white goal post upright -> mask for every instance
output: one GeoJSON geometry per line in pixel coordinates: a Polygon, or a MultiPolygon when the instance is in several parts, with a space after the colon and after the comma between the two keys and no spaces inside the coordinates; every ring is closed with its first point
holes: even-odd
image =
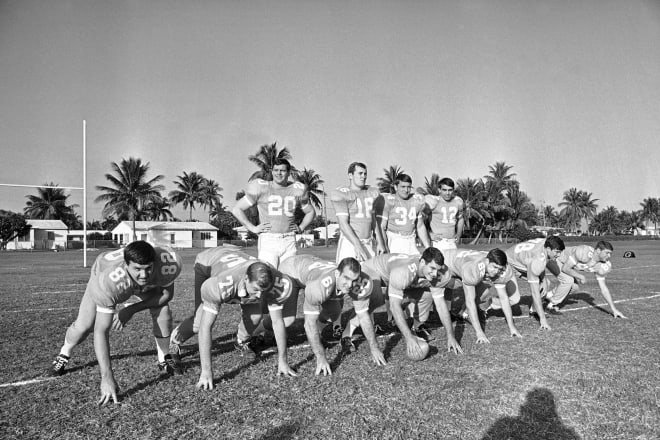
{"type": "Polygon", "coordinates": [[[83,133],[83,140],[82,144],[83,152],[83,187],[68,187],[44,185],[34,185],[10,184],[0,183],[0,186],[22,187],[37,188],[52,188],[76,190],[83,190],[83,267],[87,268],[87,205],[86,198],[87,194],[86,187],[87,186],[86,181],[86,120],[83,120],[83,125],[82,129],[83,133]]]}

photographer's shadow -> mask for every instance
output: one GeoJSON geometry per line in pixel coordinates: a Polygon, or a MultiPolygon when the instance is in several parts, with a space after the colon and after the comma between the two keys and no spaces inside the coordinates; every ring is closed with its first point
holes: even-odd
{"type": "Polygon", "coordinates": [[[580,440],[579,436],[574,429],[564,425],[557,413],[553,394],[546,388],[535,388],[527,394],[525,402],[520,408],[518,417],[504,417],[497,420],[483,436],[481,440],[497,440],[501,439],[522,440],[534,439],[543,440],[580,440]]]}

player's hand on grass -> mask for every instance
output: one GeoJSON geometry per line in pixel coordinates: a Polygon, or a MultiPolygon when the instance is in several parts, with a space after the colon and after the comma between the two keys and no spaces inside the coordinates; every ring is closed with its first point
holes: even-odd
{"type": "Polygon", "coordinates": [[[463,352],[462,348],[458,342],[455,338],[450,338],[452,339],[448,339],[447,344],[448,352],[452,352],[453,351],[457,354],[462,354],[463,352]]]}
{"type": "Polygon", "coordinates": [[[323,374],[324,376],[331,375],[332,375],[331,367],[330,366],[327,360],[328,359],[317,359],[317,364],[316,368],[315,375],[318,375],[323,374]]]}
{"type": "Polygon", "coordinates": [[[196,389],[205,390],[212,390],[214,387],[213,381],[213,377],[212,373],[208,372],[202,371],[200,375],[200,377],[197,384],[196,385],[196,389]]]}
{"type": "Polygon", "coordinates": [[[515,337],[522,338],[522,336],[517,329],[518,328],[512,328],[514,329],[510,329],[510,333],[511,337],[515,337]]]}
{"type": "Polygon", "coordinates": [[[103,405],[110,402],[112,400],[115,404],[118,403],[117,396],[118,387],[114,378],[112,375],[102,378],[100,387],[101,393],[101,397],[97,404],[99,405],[103,405]]]}
{"type": "Polygon", "coordinates": [[[614,309],[613,308],[612,313],[615,319],[616,318],[629,319],[621,313],[618,309],[614,309]]]}
{"type": "Polygon", "coordinates": [[[540,330],[551,330],[551,326],[547,322],[541,323],[540,324],[540,330]]]}
{"type": "Polygon", "coordinates": [[[278,371],[277,375],[279,376],[280,375],[296,377],[297,373],[285,362],[280,361],[279,363],[278,361],[278,371]]]}
{"type": "Polygon", "coordinates": [[[479,344],[490,344],[490,343],[489,339],[484,335],[486,334],[482,334],[477,337],[476,343],[479,344]]]}
{"type": "Polygon", "coordinates": [[[379,348],[375,347],[371,349],[371,353],[373,362],[378,366],[383,366],[387,365],[387,363],[384,356],[382,352],[379,348]]]}

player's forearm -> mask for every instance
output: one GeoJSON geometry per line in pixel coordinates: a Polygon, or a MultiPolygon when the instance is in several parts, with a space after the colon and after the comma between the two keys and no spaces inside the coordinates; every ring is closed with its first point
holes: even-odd
{"type": "Polygon", "coordinates": [[[433,299],[436,309],[442,324],[446,330],[446,334],[448,339],[455,339],[453,328],[449,311],[447,304],[444,299],[443,295],[438,296],[434,296],[433,299]]]}
{"type": "Polygon", "coordinates": [[[280,361],[287,362],[287,334],[285,325],[282,317],[273,317],[271,313],[273,330],[278,350],[278,357],[280,361]]]}
{"type": "Polygon", "coordinates": [[[312,350],[317,359],[326,359],[325,352],[320,337],[320,335],[317,323],[318,319],[318,315],[305,315],[305,319],[304,326],[306,334],[312,350]]]}
{"type": "Polygon", "coordinates": [[[505,288],[496,288],[497,293],[501,304],[502,311],[510,331],[517,330],[513,321],[513,316],[511,306],[509,303],[509,299],[507,294],[505,288]]]}
{"type": "Polygon", "coordinates": [[[248,218],[244,211],[237,207],[232,208],[232,214],[245,228],[254,233],[256,233],[256,226],[248,218]]]}
{"type": "Polygon", "coordinates": [[[609,289],[604,280],[598,280],[598,282],[600,289],[601,294],[606,301],[610,307],[612,309],[616,309],[610,292],[609,289]]]}
{"type": "Polygon", "coordinates": [[[374,327],[369,314],[366,310],[358,314],[357,315],[358,319],[364,335],[368,343],[371,348],[378,348],[378,344],[376,338],[374,327]]]}
{"type": "Polygon", "coordinates": [[[169,303],[173,297],[174,285],[163,288],[156,288],[146,299],[130,305],[125,308],[133,314],[143,310],[152,308],[161,307],[169,303]]]}
{"type": "Polygon", "coordinates": [[[306,213],[298,227],[301,231],[303,231],[307,229],[316,216],[316,212],[313,208],[309,211],[311,212],[306,213]]]}
{"type": "Polygon", "coordinates": [[[393,318],[402,335],[405,339],[409,339],[413,337],[413,335],[409,327],[405,317],[403,309],[401,300],[397,298],[393,298],[390,294],[390,307],[393,318]]]}
{"type": "Polygon", "coordinates": [[[468,314],[471,323],[477,335],[485,335],[479,321],[476,303],[476,293],[473,287],[470,289],[471,286],[465,286],[464,290],[465,294],[465,304],[468,314]]]}
{"type": "Polygon", "coordinates": [[[211,355],[212,333],[212,327],[216,317],[208,312],[203,311],[198,335],[198,339],[200,363],[202,373],[206,372],[212,375],[211,355]]]}
{"type": "Polygon", "coordinates": [[[432,244],[427,228],[423,221],[420,219],[417,223],[417,234],[420,241],[425,249],[431,246],[432,244]]]}
{"type": "Polygon", "coordinates": [[[455,237],[457,240],[461,238],[463,234],[464,230],[464,221],[465,220],[461,219],[457,222],[456,231],[456,237],[455,237]]]}
{"type": "Polygon", "coordinates": [[[109,377],[113,377],[113,372],[111,367],[109,336],[112,320],[112,315],[104,313],[97,313],[94,332],[94,344],[95,352],[99,366],[100,372],[102,378],[109,377]]]}
{"type": "Polygon", "coordinates": [[[542,300],[540,292],[540,287],[539,283],[531,283],[530,281],[529,285],[533,302],[534,308],[539,317],[540,325],[547,325],[547,319],[544,311],[543,306],[542,300]]]}

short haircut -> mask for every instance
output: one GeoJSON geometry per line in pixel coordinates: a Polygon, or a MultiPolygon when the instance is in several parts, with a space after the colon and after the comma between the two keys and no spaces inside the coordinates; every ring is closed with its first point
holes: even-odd
{"type": "Polygon", "coordinates": [[[440,250],[434,247],[428,247],[422,252],[421,259],[425,261],[426,265],[433,261],[440,266],[444,266],[444,256],[440,250]]]}
{"type": "Polygon", "coordinates": [[[275,281],[273,271],[271,267],[267,263],[261,262],[255,262],[248,267],[246,273],[249,282],[256,282],[258,287],[263,291],[267,291],[271,289],[274,285],[275,281]]]}
{"type": "Polygon", "coordinates": [[[273,162],[273,168],[278,165],[284,165],[287,167],[287,171],[290,171],[291,169],[291,165],[289,161],[285,159],[281,158],[276,158],[273,162]]]}
{"type": "Polygon", "coordinates": [[[491,262],[495,263],[503,267],[507,265],[508,260],[505,252],[498,248],[497,248],[490,250],[487,255],[487,259],[491,262]]]}
{"type": "Polygon", "coordinates": [[[412,177],[408,175],[403,173],[398,175],[395,181],[395,185],[397,185],[402,182],[406,182],[411,184],[412,186],[412,177]]]}
{"type": "Polygon", "coordinates": [[[347,257],[342,259],[338,265],[337,269],[339,273],[343,273],[344,269],[347,268],[352,272],[357,274],[361,273],[361,266],[358,260],[352,257],[347,257]]]}
{"type": "Polygon", "coordinates": [[[145,241],[141,240],[129,243],[124,250],[124,259],[127,264],[133,262],[142,265],[153,263],[156,257],[156,253],[152,245],[145,241]]]}
{"type": "Polygon", "coordinates": [[[545,241],[544,247],[549,248],[552,250],[559,250],[563,251],[565,249],[565,245],[563,241],[560,237],[556,236],[549,236],[545,241]]]}
{"type": "Polygon", "coordinates": [[[455,188],[455,183],[451,178],[447,177],[443,178],[439,181],[439,186],[445,185],[451,187],[452,189],[455,188]]]}
{"type": "Polygon", "coordinates": [[[596,245],[595,249],[600,250],[608,250],[612,251],[614,250],[612,245],[610,242],[601,240],[596,245]]]}
{"type": "Polygon", "coordinates": [[[354,162],[350,164],[348,168],[348,174],[352,174],[354,173],[356,168],[359,167],[364,169],[367,170],[367,166],[363,163],[359,162],[354,162]]]}

